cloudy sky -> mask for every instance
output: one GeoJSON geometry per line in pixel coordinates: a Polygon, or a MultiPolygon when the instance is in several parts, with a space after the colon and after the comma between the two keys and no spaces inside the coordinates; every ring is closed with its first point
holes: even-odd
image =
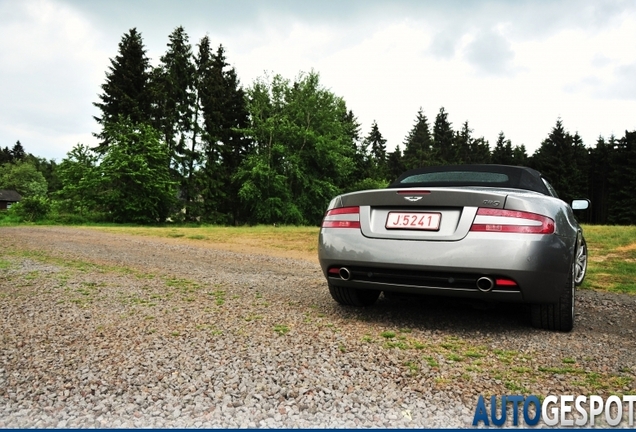
{"type": "Polygon", "coordinates": [[[456,130],[467,120],[476,137],[483,136],[493,147],[500,130],[516,145],[524,144],[532,154],[560,117],[567,131],[579,133],[587,146],[593,146],[598,136],[621,135],[636,128],[636,4],[633,0],[435,1],[328,0],[324,1],[195,0],[191,1],[107,0],[0,0],[0,147],[11,147],[19,139],[29,153],[60,161],[76,143],[96,144],[91,134],[99,130],[92,116],[98,114],[93,106],[105,77],[105,72],[123,34],[134,26],[141,32],[151,61],[155,64],[165,51],[168,35],[181,24],[195,45],[207,33],[215,45],[224,44],[228,60],[235,68],[244,87],[261,75],[278,73],[290,79],[311,68],[320,73],[323,85],[345,100],[360,122],[365,136],[375,119],[390,149],[403,142],[421,106],[431,123],[442,105],[456,130]]]}

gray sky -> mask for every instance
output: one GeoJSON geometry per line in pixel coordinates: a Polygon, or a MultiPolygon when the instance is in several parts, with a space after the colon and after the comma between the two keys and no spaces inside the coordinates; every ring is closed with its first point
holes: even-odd
{"type": "Polygon", "coordinates": [[[405,139],[421,106],[431,123],[443,105],[455,130],[467,119],[475,137],[484,136],[493,147],[500,130],[516,145],[524,144],[531,155],[550,131],[559,116],[569,132],[579,132],[587,146],[593,146],[598,136],[623,135],[625,130],[636,130],[636,3],[632,1],[541,0],[529,1],[299,1],[243,1],[0,0],[0,147],[11,147],[20,139],[27,152],[60,161],[76,143],[97,144],[91,134],[99,130],[92,117],[98,113],[91,103],[97,101],[110,59],[116,55],[121,36],[134,26],[141,32],[153,65],[165,51],[169,33],[182,24],[194,46],[208,33],[214,46],[225,45],[227,58],[246,88],[259,76],[277,74],[293,79],[300,71],[319,71],[323,85],[344,99],[362,124],[362,134],[366,135],[375,119],[391,150],[405,139]]]}

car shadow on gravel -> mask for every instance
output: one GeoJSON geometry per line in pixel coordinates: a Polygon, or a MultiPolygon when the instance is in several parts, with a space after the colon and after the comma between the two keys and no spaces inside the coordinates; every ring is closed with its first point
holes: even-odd
{"type": "Polygon", "coordinates": [[[530,313],[529,306],[523,304],[495,303],[480,301],[433,296],[404,296],[381,297],[372,307],[362,308],[342,308],[341,312],[352,318],[356,317],[364,321],[391,327],[436,331],[445,331],[465,334],[476,333],[507,333],[526,332],[533,329],[530,324],[530,313]]]}

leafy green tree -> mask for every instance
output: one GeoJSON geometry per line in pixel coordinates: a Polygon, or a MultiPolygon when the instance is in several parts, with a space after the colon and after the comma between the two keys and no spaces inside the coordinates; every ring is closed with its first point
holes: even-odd
{"type": "Polygon", "coordinates": [[[11,211],[17,215],[23,220],[33,222],[45,218],[51,209],[51,202],[47,197],[39,195],[28,196],[12,206],[11,211]]]}
{"type": "Polygon", "coordinates": [[[66,202],[66,206],[69,211],[79,213],[82,217],[88,210],[95,208],[96,187],[99,180],[99,176],[97,172],[97,155],[88,147],[82,144],[77,144],[60,163],[58,171],[62,187],[57,196],[62,200],[66,202]]]}
{"type": "Polygon", "coordinates": [[[160,140],[160,132],[146,124],[135,124],[126,118],[120,118],[120,122],[108,124],[104,132],[111,144],[105,151],[98,164],[98,178],[95,183],[97,194],[95,201],[110,217],[115,222],[155,223],[166,219],[176,204],[177,183],[172,179],[168,165],[170,155],[167,148],[160,140]]]}
{"type": "Polygon", "coordinates": [[[59,179],[57,170],[58,166],[54,159],[46,160],[45,158],[37,157],[29,153],[24,160],[31,164],[40,172],[41,172],[47,182],[49,195],[58,191],[61,187],[61,183],[59,179]]]}
{"type": "MultiPolygon", "coordinates": [[[[150,67],[141,34],[133,27],[129,32],[124,34],[119,45],[119,51],[117,56],[110,60],[111,64],[106,74],[106,81],[101,87],[103,92],[99,97],[100,101],[93,104],[101,110],[101,116],[94,118],[105,130],[111,123],[118,123],[121,117],[127,117],[135,124],[151,122],[151,93],[149,87],[150,67]]],[[[94,135],[102,140],[98,148],[102,152],[109,143],[103,131],[94,135]]]]}
{"type": "Polygon", "coordinates": [[[417,114],[415,124],[405,139],[404,143],[405,149],[404,148],[403,162],[405,169],[412,169],[426,166],[431,164],[432,140],[427,118],[423,113],[421,107],[417,114]]]}
{"type": "Polygon", "coordinates": [[[19,161],[16,163],[9,163],[5,164],[0,167],[0,189],[8,189],[15,190],[24,197],[39,196],[46,196],[48,188],[47,182],[42,173],[37,170],[33,164],[19,161]]]}
{"type": "Polygon", "coordinates": [[[302,74],[292,83],[279,75],[270,80],[258,79],[248,91],[248,107],[251,123],[246,132],[254,139],[255,147],[241,164],[234,178],[240,184],[239,197],[247,209],[250,223],[266,223],[319,224],[327,204],[341,189],[337,186],[349,177],[352,171],[351,124],[342,120],[347,118],[347,109],[343,100],[321,86],[317,72],[302,74]]]}

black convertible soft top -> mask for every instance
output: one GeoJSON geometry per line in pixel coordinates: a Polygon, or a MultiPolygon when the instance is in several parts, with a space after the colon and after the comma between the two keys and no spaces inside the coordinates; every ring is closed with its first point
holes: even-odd
{"type": "Polygon", "coordinates": [[[475,165],[452,165],[424,167],[410,170],[405,172],[396,180],[387,187],[390,188],[421,187],[442,187],[475,186],[521,189],[538,192],[545,195],[551,195],[542,178],[541,174],[537,171],[527,167],[489,164],[475,165]]]}

